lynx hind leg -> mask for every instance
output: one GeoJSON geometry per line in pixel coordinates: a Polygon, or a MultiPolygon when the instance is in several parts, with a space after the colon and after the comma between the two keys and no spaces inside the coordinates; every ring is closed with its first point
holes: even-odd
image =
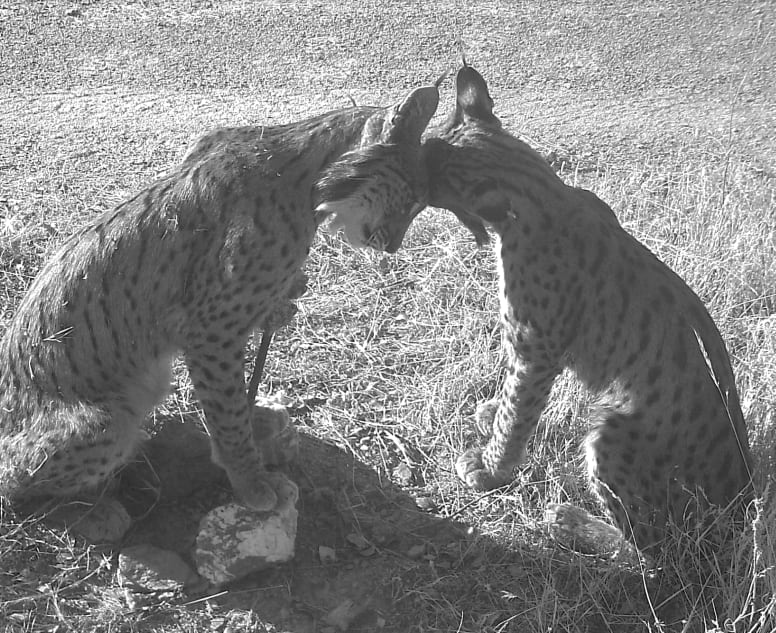
{"type": "Polygon", "coordinates": [[[143,417],[123,409],[111,413],[103,408],[90,405],[78,405],[46,413],[46,419],[27,423],[27,429],[52,429],[40,434],[27,431],[15,436],[5,438],[0,444],[0,462],[2,470],[0,477],[0,492],[13,499],[22,496],[26,498],[44,496],[64,497],[87,496],[91,494],[134,455],[141,441],[146,437],[140,427],[143,417]]]}
{"type": "Polygon", "coordinates": [[[660,470],[654,462],[664,459],[663,455],[653,456],[649,450],[655,451],[657,447],[639,442],[640,435],[637,429],[637,421],[626,415],[609,413],[588,435],[585,442],[586,460],[591,487],[602,502],[607,512],[625,539],[633,543],[641,553],[653,555],[657,552],[663,539],[667,515],[666,498],[667,475],[664,484],[654,479],[654,472],[660,470]]]}

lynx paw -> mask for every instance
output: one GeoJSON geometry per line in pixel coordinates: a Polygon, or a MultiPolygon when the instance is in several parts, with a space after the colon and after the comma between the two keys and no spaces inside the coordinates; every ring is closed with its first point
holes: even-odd
{"type": "Polygon", "coordinates": [[[249,508],[256,511],[269,511],[275,508],[278,502],[278,497],[274,489],[269,480],[271,478],[264,471],[248,476],[238,477],[229,476],[235,496],[240,503],[249,508]]]}
{"type": "Polygon", "coordinates": [[[493,473],[489,472],[485,467],[482,460],[482,449],[474,448],[466,451],[457,458],[456,465],[456,470],[458,477],[472,489],[480,491],[490,490],[501,486],[509,482],[511,478],[511,473],[498,472],[493,473]]]}
{"type": "Polygon", "coordinates": [[[569,504],[549,504],[545,512],[545,519],[548,524],[553,537],[571,549],[586,554],[616,554],[627,544],[619,530],[582,509],[569,504]]]}

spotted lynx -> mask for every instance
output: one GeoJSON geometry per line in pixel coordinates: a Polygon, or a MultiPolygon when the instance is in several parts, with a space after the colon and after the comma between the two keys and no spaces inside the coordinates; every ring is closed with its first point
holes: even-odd
{"type": "Polygon", "coordinates": [[[457,107],[445,124],[423,146],[429,175],[429,204],[453,211],[482,244],[488,240],[485,223],[499,236],[501,313],[508,372],[499,401],[481,409],[492,433],[486,447],[467,450],[457,461],[457,473],[472,488],[483,491],[508,483],[545,406],[553,381],[567,367],[598,397],[585,445],[590,482],[620,531],[644,553],[657,553],[668,521],[682,524],[690,515],[696,498],[721,506],[747,497],[751,476],[747,433],[727,352],[718,330],[696,294],[674,273],[621,227],[611,209],[591,192],[566,186],[539,154],[503,130],[484,80],[473,68],[465,66],[457,74],[457,107]]]}
{"type": "Polygon", "coordinates": [[[244,380],[244,346],[249,335],[291,291],[309,251],[317,225],[328,215],[354,244],[395,252],[427,191],[420,154],[420,136],[439,102],[436,86],[418,88],[393,108],[352,107],[283,126],[224,128],[202,137],[173,172],[85,227],[66,242],[46,264],[23,299],[0,345],[0,495],[15,499],[37,495],[71,496],[99,485],[134,454],[142,437],[141,421],[169,390],[171,359],[182,350],[210,433],[213,460],[225,469],[236,496],[249,507],[262,511],[273,507],[277,497],[265,475],[251,429],[244,380]],[[332,174],[365,163],[374,175],[344,193],[328,186],[332,174]]]}

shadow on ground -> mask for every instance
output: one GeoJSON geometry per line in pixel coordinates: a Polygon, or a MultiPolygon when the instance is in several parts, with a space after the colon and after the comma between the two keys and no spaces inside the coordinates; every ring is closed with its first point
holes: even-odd
{"type": "MultiPolygon", "coordinates": [[[[389,632],[471,630],[499,633],[526,630],[555,619],[553,630],[597,630],[643,631],[648,621],[663,621],[663,631],[706,630],[687,625],[680,596],[667,578],[641,576],[638,567],[561,550],[555,545],[539,547],[522,533],[511,543],[500,543],[461,524],[419,508],[415,498],[337,446],[301,432],[298,458],[288,472],[299,487],[299,517],[295,559],[290,563],[250,575],[221,589],[182,598],[193,609],[201,609],[206,598],[217,612],[247,611],[272,629],[300,633],[348,631],[384,631],[389,632]],[[599,612],[591,612],[584,596],[592,583],[612,602],[599,612]],[[535,593],[538,588],[552,589],[552,605],[535,593]],[[646,588],[655,602],[645,599],[646,588]]],[[[224,472],[210,462],[208,442],[193,423],[169,422],[146,448],[147,459],[122,472],[120,498],[136,520],[123,545],[147,543],[177,552],[190,562],[199,521],[210,509],[233,500],[224,472]],[[149,504],[151,490],[157,497],[149,504]]]]}
{"type": "MultiPolygon", "coordinates": [[[[422,511],[410,496],[341,449],[309,435],[301,435],[299,458],[288,473],[300,488],[298,531],[295,558],[291,563],[235,581],[224,594],[212,600],[224,609],[252,609],[260,619],[281,629],[302,633],[324,630],[373,631],[406,631],[418,619],[417,606],[408,585],[428,586],[467,560],[471,539],[463,525],[422,511]]],[[[177,552],[190,561],[200,518],[214,507],[232,499],[224,473],[210,463],[208,446],[180,429],[191,424],[172,423],[177,437],[150,444],[148,460],[124,471],[119,496],[136,520],[123,545],[147,543],[177,552]],[[161,481],[161,498],[147,511],[150,491],[161,481]]]]}
{"type": "MultiPolygon", "coordinates": [[[[532,533],[514,523],[510,540],[496,540],[456,521],[435,515],[433,504],[420,508],[411,488],[404,490],[339,447],[302,432],[298,457],[288,474],[299,485],[298,520],[295,560],[221,587],[184,595],[160,594],[132,597],[116,588],[114,568],[80,586],[90,596],[101,596],[99,608],[112,610],[111,622],[125,622],[127,632],[174,625],[175,630],[252,631],[299,633],[476,631],[480,633],[503,633],[533,630],[642,632],[705,631],[709,616],[696,613],[687,621],[690,588],[677,586],[668,573],[643,576],[637,566],[565,550],[540,535],[539,526],[532,533]]],[[[190,562],[200,519],[213,508],[233,500],[224,472],[210,462],[208,442],[195,421],[168,420],[144,450],[144,458],[122,471],[116,493],[135,520],[121,547],[145,543],[176,552],[190,562]]],[[[59,607],[76,608],[84,596],[68,594],[59,607]]],[[[31,561],[4,561],[28,569],[31,561]]],[[[41,557],[32,541],[30,555],[41,557]]],[[[472,503],[488,502],[483,495],[472,503]]],[[[60,560],[54,552],[51,564],[60,560]]]]}

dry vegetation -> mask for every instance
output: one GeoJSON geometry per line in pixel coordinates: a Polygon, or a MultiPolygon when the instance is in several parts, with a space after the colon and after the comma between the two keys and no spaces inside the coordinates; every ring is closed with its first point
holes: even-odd
{"type": "MultiPolygon", "coordinates": [[[[285,121],[346,104],[349,92],[360,102],[384,102],[455,62],[457,37],[492,86],[498,112],[509,126],[552,157],[566,181],[591,189],[611,205],[624,225],[682,276],[706,303],[730,348],[763,492],[756,519],[730,554],[732,565],[699,579],[694,547],[682,543],[660,574],[645,573],[637,564],[570,553],[548,537],[541,522],[546,503],[570,501],[597,509],[585,486],[577,447],[585,431],[586,397],[570,378],[559,382],[530,451],[530,461],[511,486],[486,495],[472,494],[455,481],[453,458],[475,437],[470,417],[478,401],[493,396],[501,378],[494,255],[475,248],[472,238],[444,211],[422,213],[396,256],[355,251],[335,237],[319,235],[307,269],[312,281],[294,324],[278,334],[267,365],[265,391],[285,393],[299,428],[366,466],[343,471],[335,509],[339,519],[377,544],[376,553],[364,558],[343,538],[335,543],[341,558],[331,577],[351,574],[385,595],[384,607],[368,622],[353,621],[350,630],[491,632],[524,631],[771,631],[776,629],[775,515],[768,493],[776,468],[776,178],[773,10],[769,3],[640,3],[638,10],[612,3],[527,2],[515,16],[512,2],[402,4],[399,12],[389,3],[210,3],[181,2],[0,3],[0,36],[6,49],[0,91],[0,326],[8,319],[46,254],[79,224],[146,184],[179,158],[188,139],[216,125],[285,121]],[[368,470],[389,511],[395,499],[414,499],[439,533],[417,535],[411,547],[379,539],[365,527],[371,507],[358,476],[368,470]]],[[[131,602],[116,584],[114,552],[77,543],[66,534],[16,517],[6,509],[0,516],[0,631],[336,631],[318,612],[299,624],[299,602],[268,617],[263,596],[292,594],[305,567],[258,576],[218,596],[158,596],[131,602]]],[[[197,409],[183,375],[178,389],[156,416],[179,416],[197,409]]],[[[452,95],[447,85],[439,111],[449,109],[452,95]]]]}

